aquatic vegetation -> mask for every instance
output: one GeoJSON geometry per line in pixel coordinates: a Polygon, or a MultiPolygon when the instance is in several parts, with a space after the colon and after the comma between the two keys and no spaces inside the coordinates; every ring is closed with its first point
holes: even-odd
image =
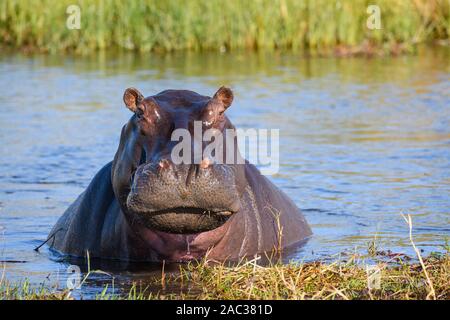
{"type": "Polygon", "coordinates": [[[64,292],[60,292],[53,288],[48,288],[44,286],[34,287],[30,286],[29,280],[25,280],[21,282],[12,284],[5,280],[0,282],[0,300],[64,300],[67,296],[64,292]]]}
{"type": "MultiPolygon", "coordinates": [[[[127,293],[111,293],[111,286],[106,286],[96,299],[129,299],[133,300],[156,299],[319,299],[450,299],[450,253],[435,253],[423,259],[423,263],[411,263],[406,256],[384,252],[378,252],[379,259],[375,264],[380,276],[379,288],[370,285],[370,277],[364,264],[360,264],[362,257],[355,254],[347,255],[345,259],[331,262],[291,263],[286,264],[276,263],[265,266],[259,265],[255,259],[232,266],[211,262],[206,259],[198,263],[190,263],[180,268],[180,274],[163,274],[150,280],[161,287],[159,292],[150,291],[148,287],[143,287],[135,283],[127,293]],[[433,288],[428,287],[423,267],[425,267],[433,288]],[[170,286],[179,288],[176,293],[166,288],[170,286]],[[435,295],[430,294],[432,289],[435,295]]],[[[0,299],[73,299],[69,291],[43,287],[31,288],[27,281],[15,285],[4,281],[0,285],[0,299]]]]}
{"type": "Polygon", "coordinates": [[[367,0],[266,0],[250,1],[240,0],[220,1],[216,0],[206,1],[196,0],[188,1],[174,0],[162,1],[78,0],[81,16],[80,30],[69,30],[66,26],[66,8],[74,2],[70,0],[53,1],[43,0],[38,7],[30,0],[5,0],[0,3],[0,44],[26,50],[37,50],[47,52],[74,51],[78,53],[87,53],[98,50],[121,49],[142,52],[156,51],[191,50],[218,50],[223,51],[243,48],[250,49],[277,49],[304,50],[311,54],[348,54],[390,52],[396,53],[406,50],[413,50],[415,44],[437,40],[447,44],[450,33],[450,3],[446,0],[401,0],[397,1],[383,0],[377,1],[381,11],[381,30],[371,30],[365,26],[369,15],[367,9],[371,2],[367,0]]]}

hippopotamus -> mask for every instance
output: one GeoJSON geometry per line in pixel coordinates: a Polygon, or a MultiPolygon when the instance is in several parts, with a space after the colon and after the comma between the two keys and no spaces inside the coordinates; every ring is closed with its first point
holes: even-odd
{"type": "MultiPolygon", "coordinates": [[[[216,163],[207,158],[189,163],[174,161],[171,153],[177,144],[170,138],[176,129],[183,129],[192,134],[194,121],[201,122],[201,130],[212,129],[219,132],[236,129],[224,112],[231,106],[234,96],[230,88],[222,87],[211,97],[187,90],[166,90],[146,98],[135,88],[126,89],[123,96],[124,104],[133,114],[122,129],[118,148],[113,160],[104,166],[95,176],[87,188],[69,207],[56,223],[48,237],[50,248],[70,257],[85,257],[131,261],[170,262],[196,260],[206,257],[219,261],[232,261],[294,246],[311,236],[311,230],[301,212],[291,199],[249,162],[216,163]]],[[[226,143],[225,153],[240,155],[237,144],[226,143]]]]}

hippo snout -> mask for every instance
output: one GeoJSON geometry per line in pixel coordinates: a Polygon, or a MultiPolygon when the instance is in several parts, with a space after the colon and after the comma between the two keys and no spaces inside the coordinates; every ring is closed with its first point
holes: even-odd
{"type": "Polygon", "coordinates": [[[220,226],[239,210],[240,206],[239,194],[236,188],[234,168],[230,166],[219,164],[184,164],[176,165],[167,158],[154,163],[147,163],[138,167],[131,181],[131,190],[127,198],[127,209],[148,227],[162,231],[176,233],[196,233],[211,230],[220,226]]]}

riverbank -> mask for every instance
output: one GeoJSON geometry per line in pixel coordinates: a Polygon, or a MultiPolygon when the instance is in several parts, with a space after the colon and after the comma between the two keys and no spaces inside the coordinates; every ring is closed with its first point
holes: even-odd
{"type": "MultiPolygon", "coordinates": [[[[266,266],[259,266],[256,259],[231,267],[205,260],[198,263],[190,263],[180,268],[180,272],[175,274],[165,274],[163,270],[160,277],[156,277],[150,281],[152,289],[134,284],[128,293],[112,294],[110,285],[94,298],[99,300],[120,299],[142,300],[151,299],[321,299],[368,299],[372,300],[385,299],[407,300],[414,299],[450,299],[450,250],[445,253],[435,253],[419,261],[411,262],[414,258],[386,251],[369,252],[367,256],[355,254],[342,254],[339,259],[331,262],[291,263],[285,264],[277,263],[266,266]],[[177,293],[168,292],[168,288],[178,287],[177,293]],[[158,285],[160,289],[156,293],[154,290],[158,285]]],[[[19,284],[12,284],[4,280],[0,282],[0,299],[20,299],[31,300],[54,299],[73,299],[73,294],[68,290],[60,290],[43,287],[31,287],[27,281],[19,284]]]]}
{"type": "MultiPolygon", "coordinates": [[[[395,54],[414,51],[416,43],[437,43],[449,45],[450,27],[449,2],[445,0],[407,0],[397,1],[381,0],[377,1],[380,14],[380,25],[370,21],[371,29],[366,22],[374,11],[367,9],[372,2],[364,0],[325,0],[315,1],[279,0],[248,1],[240,0],[220,1],[182,0],[162,1],[138,1],[126,2],[118,0],[103,1],[77,0],[80,16],[78,29],[70,29],[66,26],[70,14],[77,11],[65,12],[73,0],[52,1],[46,0],[35,6],[32,0],[5,0],[0,3],[0,45],[27,52],[73,52],[81,54],[114,49],[142,52],[187,50],[192,51],[211,50],[224,52],[239,49],[277,49],[302,51],[309,55],[354,55],[395,54]]],[[[76,20],[70,18],[70,22],[77,28],[76,20]]]]}

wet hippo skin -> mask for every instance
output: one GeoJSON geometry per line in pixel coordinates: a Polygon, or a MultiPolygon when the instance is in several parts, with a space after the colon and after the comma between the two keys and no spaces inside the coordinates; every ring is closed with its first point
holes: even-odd
{"type": "MultiPolygon", "coordinates": [[[[223,132],[227,129],[235,129],[225,114],[226,109],[232,105],[233,93],[229,88],[221,87],[212,98],[186,90],[167,90],[146,98],[135,88],[128,88],[124,94],[124,105],[134,113],[122,130],[119,146],[113,161],[105,165],[96,175],[87,188],[66,211],[53,228],[49,235],[49,244],[55,250],[71,256],[84,257],[88,250],[90,257],[139,261],[183,261],[201,258],[207,253],[209,258],[217,260],[232,260],[295,245],[311,235],[311,231],[301,212],[289,198],[248,162],[227,164],[215,163],[206,158],[195,161],[195,155],[191,155],[193,164],[174,162],[171,155],[176,142],[170,140],[175,129],[185,129],[193,136],[194,121],[200,121],[202,130],[212,129],[223,132]]],[[[240,156],[236,143],[224,143],[224,153],[240,156]]]]}

